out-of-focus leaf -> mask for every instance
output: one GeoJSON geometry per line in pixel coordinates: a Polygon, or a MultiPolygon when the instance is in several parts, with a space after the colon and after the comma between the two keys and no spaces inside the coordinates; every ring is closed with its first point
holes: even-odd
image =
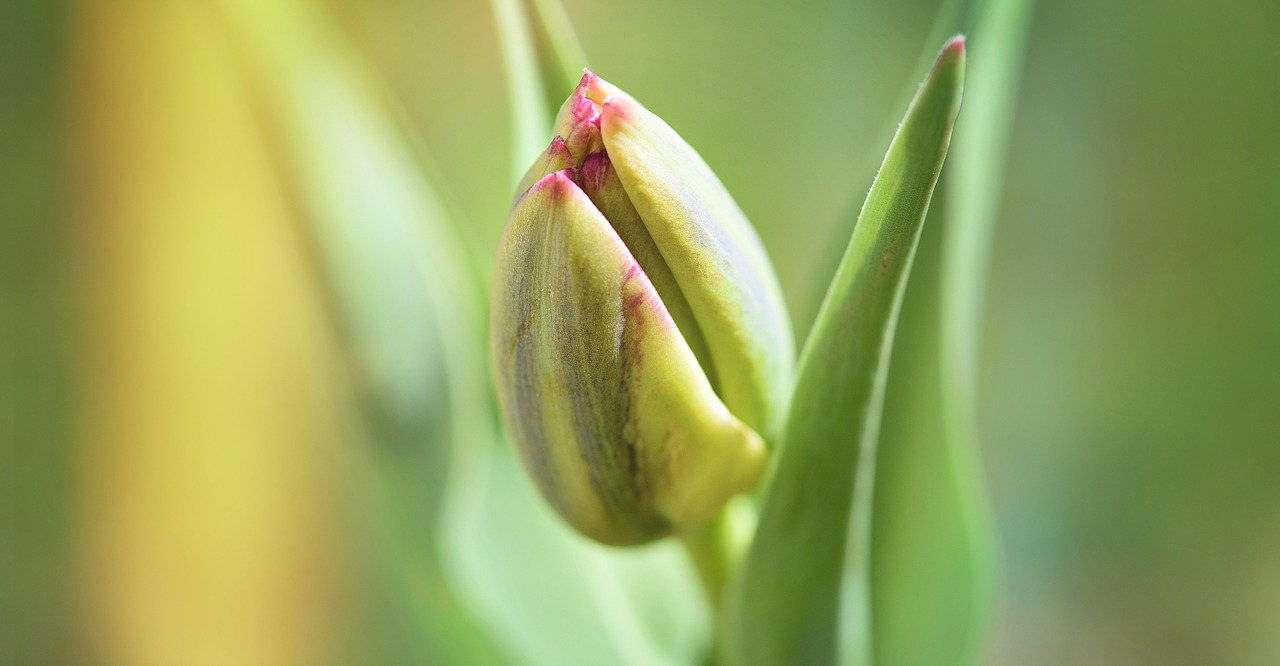
{"type": "Polygon", "coordinates": [[[512,110],[511,142],[512,150],[512,182],[517,182],[527,167],[545,147],[547,130],[550,126],[555,112],[547,103],[547,95],[541,76],[526,8],[522,0],[491,0],[507,77],[507,92],[512,110]]]}
{"type": "Polygon", "coordinates": [[[549,131],[558,109],[574,88],[588,63],[559,0],[491,0],[501,49],[507,74],[508,94],[512,112],[512,182],[517,182],[528,167],[546,146],[549,131]]]}
{"type": "MultiPolygon", "coordinates": [[[[374,369],[382,357],[394,362],[395,353],[375,345],[439,344],[446,381],[452,450],[447,481],[439,468],[371,469],[368,483],[382,486],[383,516],[391,530],[433,523],[429,505],[405,507],[402,499],[414,497],[413,484],[447,484],[440,541],[387,544],[397,559],[422,632],[432,636],[426,649],[446,663],[473,663],[482,650],[460,651],[462,620],[429,604],[448,601],[433,584],[427,549],[437,547],[453,590],[513,662],[536,664],[595,663],[638,664],[695,661],[708,642],[709,622],[692,573],[672,543],[628,553],[590,543],[570,531],[544,505],[504,442],[495,443],[496,421],[489,401],[481,298],[460,260],[464,255],[434,188],[418,169],[352,54],[339,50],[336,31],[326,29],[297,2],[273,3],[227,0],[245,30],[247,42],[268,69],[268,89],[282,115],[302,188],[311,194],[316,235],[335,283],[346,282],[351,293],[338,299],[353,301],[346,315],[350,336],[368,335],[368,345],[355,342],[374,369]],[[402,289],[410,295],[400,299],[377,291],[402,289]]],[[[411,375],[432,370],[427,356],[387,375],[385,416],[412,420],[414,409],[430,413],[429,393],[416,390],[411,375]]],[[[430,448],[439,442],[417,441],[408,445],[430,448]]]]}
{"type": "Polygon", "coordinates": [[[865,576],[854,578],[855,586],[841,586],[847,550],[858,559],[858,569],[865,569],[872,469],[885,381],[896,320],[919,234],[948,145],[963,88],[964,42],[959,38],[947,44],[910,106],[865,203],[846,252],[802,353],[796,386],[774,473],[766,490],[758,531],[731,602],[725,649],[733,664],[831,664],[846,651],[864,664],[870,657],[865,576]],[[838,614],[842,612],[852,612],[860,630],[853,636],[838,635],[838,614]]]}
{"type": "Polygon", "coordinates": [[[534,488],[505,440],[500,442],[484,460],[478,460],[452,480],[456,485],[446,542],[455,570],[470,600],[483,611],[517,663],[550,666],[565,664],[608,664],[631,665],[697,663],[710,642],[710,615],[699,592],[699,584],[677,544],[669,540],[639,548],[619,549],[596,544],[577,534],[554,513],[534,488]]]}
{"type": "Polygon", "coordinates": [[[1005,168],[1017,91],[1034,0],[988,0],[982,2],[974,24],[973,74],[968,97],[968,110],[958,133],[947,206],[943,258],[943,366],[946,394],[952,401],[948,417],[954,436],[970,440],[976,435],[974,427],[977,353],[989,259],[1005,168]]]}
{"type": "Polygon", "coordinates": [[[1003,161],[1031,1],[1027,0],[992,0],[975,4],[964,115],[958,123],[947,179],[942,189],[946,204],[925,230],[913,278],[906,294],[886,395],[886,405],[875,475],[871,545],[871,590],[875,663],[886,666],[966,664],[978,661],[995,583],[994,534],[977,452],[974,365],[991,232],[1003,176],[1003,161]],[[928,640],[921,640],[922,627],[928,627],[928,640]]]}
{"type": "Polygon", "coordinates": [[[66,213],[70,193],[63,183],[63,153],[67,146],[64,118],[66,83],[67,3],[56,2],[9,2],[0,4],[0,159],[0,434],[0,548],[0,664],[77,663],[75,633],[73,554],[70,516],[74,502],[73,441],[76,425],[71,415],[75,397],[68,297],[70,274],[66,240],[80,237],[69,229],[66,213]]]}
{"type": "Polygon", "coordinates": [[[285,184],[279,179],[230,37],[214,5],[147,0],[104,3],[88,0],[75,5],[75,147],[83,189],[77,237],[83,238],[84,408],[78,453],[77,579],[92,648],[69,663],[168,665],[325,663],[341,635],[345,556],[351,541],[344,514],[332,511],[341,459],[332,455],[350,432],[351,420],[342,400],[335,342],[329,330],[285,184]]]}
{"type": "Polygon", "coordinates": [[[385,659],[478,664],[497,660],[485,637],[459,607],[447,587],[437,553],[436,534],[450,460],[450,445],[486,447],[491,431],[478,330],[482,330],[479,292],[446,209],[388,112],[385,99],[325,14],[306,0],[268,3],[227,0],[224,5],[245,47],[246,65],[260,77],[259,86],[275,125],[286,171],[294,177],[300,202],[351,351],[357,391],[372,449],[353,446],[343,454],[354,463],[357,484],[369,503],[375,564],[386,596],[400,601],[398,610],[383,611],[393,622],[366,621],[387,636],[372,636],[362,648],[383,651],[385,659]]]}
{"type": "Polygon", "coordinates": [[[549,108],[553,110],[558,108],[568,94],[577,84],[588,64],[585,53],[578,40],[568,16],[560,0],[523,0],[527,5],[531,5],[535,25],[534,36],[549,108]]]}

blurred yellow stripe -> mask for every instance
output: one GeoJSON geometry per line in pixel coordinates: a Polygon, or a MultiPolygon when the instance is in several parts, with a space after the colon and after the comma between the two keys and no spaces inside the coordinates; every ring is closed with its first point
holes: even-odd
{"type": "Polygon", "coordinates": [[[203,3],[166,1],[86,2],[76,5],[75,103],[86,300],[86,418],[82,446],[82,582],[93,663],[141,666],[314,664],[335,648],[329,640],[338,598],[341,553],[334,549],[345,528],[334,492],[336,454],[347,423],[336,399],[332,343],[285,191],[276,175],[231,46],[215,12],[203,3]]]}

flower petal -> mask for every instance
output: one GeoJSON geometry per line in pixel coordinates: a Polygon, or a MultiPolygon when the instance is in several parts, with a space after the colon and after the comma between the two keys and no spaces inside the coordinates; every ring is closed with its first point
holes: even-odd
{"type": "Polygon", "coordinates": [[[576,167],[577,163],[561,135],[556,135],[552,140],[549,146],[530,168],[517,187],[517,197],[523,194],[534,184],[547,175],[568,168],[576,167]]]}
{"type": "Polygon", "coordinates": [[[688,302],[628,196],[606,152],[602,150],[586,156],[579,173],[579,181],[584,191],[609,222],[649,278],[676,325],[696,357],[713,387],[717,382],[707,345],[688,302]]]}
{"type": "Polygon", "coordinates": [[[500,242],[493,283],[491,337],[500,400],[507,424],[523,460],[543,495],[576,528],[596,540],[619,545],[641,543],[711,520],[732,495],[755,487],[767,455],[760,437],[736,419],[718,399],[646,275],[605,218],[565,170],[543,177],[517,202],[500,242]]]}
{"type": "Polygon", "coordinates": [[[583,79],[591,98],[602,106],[600,125],[605,147],[625,189],[693,311],[711,354],[718,393],[734,414],[757,431],[771,436],[779,427],[790,390],[794,353],[794,343],[779,284],[762,244],[742,211],[706,163],[670,126],[621,91],[590,73],[583,79]]]}

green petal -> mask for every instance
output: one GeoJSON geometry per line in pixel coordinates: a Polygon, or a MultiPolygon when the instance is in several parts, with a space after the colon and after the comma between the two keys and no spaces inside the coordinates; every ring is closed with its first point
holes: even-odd
{"type": "Polygon", "coordinates": [[[544,176],[517,202],[501,240],[495,264],[491,330],[499,396],[507,424],[527,469],[550,504],[577,529],[601,542],[620,545],[641,543],[710,521],[732,495],[755,487],[766,458],[762,440],[733,416],[718,399],[649,280],[616,233],[566,171],[544,176]]]}
{"type": "Polygon", "coordinates": [[[790,392],[794,344],[779,285],[762,243],[743,213],[703,159],[663,121],[616,88],[588,73],[586,80],[590,97],[602,107],[600,124],[604,145],[625,189],[689,303],[709,349],[718,393],[732,412],[757,431],[770,436],[779,425],[790,392]]]}
{"type": "Polygon", "coordinates": [[[717,383],[707,346],[690,305],[680,289],[670,268],[661,254],[628,196],[606,152],[600,151],[587,155],[580,170],[579,180],[585,192],[609,222],[649,278],[671,317],[714,387],[717,383]]]}
{"type": "Polygon", "coordinates": [[[579,163],[569,150],[563,137],[557,134],[553,139],[548,147],[529,169],[518,185],[516,192],[517,198],[545,176],[567,168],[573,168],[579,163]]]}

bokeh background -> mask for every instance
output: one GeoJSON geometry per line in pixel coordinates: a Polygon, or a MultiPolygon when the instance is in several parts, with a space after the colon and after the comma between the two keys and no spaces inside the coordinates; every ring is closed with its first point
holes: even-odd
{"type": "MultiPolygon", "coordinates": [[[[13,0],[0,5],[0,529],[0,663],[142,663],[222,635],[241,637],[222,663],[409,663],[427,653],[385,625],[404,608],[378,602],[378,547],[365,547],[352,489],[361,473],[337,451],[349,432],[353,397],[341,330],[322,306],[331,287],[305,265],[314,252],[292,226],[264,229],[252,223],[266,209],[303,222],[312,214],[273,180],[286,165],[257,146],[278,143],[281,128],[241,133],[261,102],[225,103],[239,54],[216,10],[166,17],[167,3],[13,0]],[[190,588],[210,617],[194,629],[164,611],[167,592],[190,588]],[[176,55],[155,75],[173,94],[147,105],[148,88],[130,75],[168,48],[176,55]],[[188,202],[191,218],[228,221],[159,230],[141,221],[161,205],[179,226],[188,202]],[[147,562],[173,534],[187,549],[181,566],[147,562]],[[182,177],[206,173],[228,187],[188,188],[182,177]],[[166,388],[189,380],[202,386],[165,402],[166,388]],[[166,33],[146,54],[146,24],[166,33]],[[218,466],[242,483],[221,486],[218,466]],[[153,635],[142,649],[122,637],[153,635]]],[[[980,368],[980,445],[1003,548],[1004,584],[987,659],[992,664],[1280,664],[1280,201],[1280,5],[1270,0],[1162,3],[1044,0],[1033,9],[993,250],[980,368]]],[[[774,261],[802,337],[933,39],[937,2],[564,1],[592,67],[656,111],[704,155],[756,225],[774,261]]],[[[504,221],[512,182],[510,110],[493,14],[485,1],[333,0],[322,7],[425,147],[479,273],[504,221]]],[[[444,483],[439,463],[421,473],[424,487],[444,483]]]]}

